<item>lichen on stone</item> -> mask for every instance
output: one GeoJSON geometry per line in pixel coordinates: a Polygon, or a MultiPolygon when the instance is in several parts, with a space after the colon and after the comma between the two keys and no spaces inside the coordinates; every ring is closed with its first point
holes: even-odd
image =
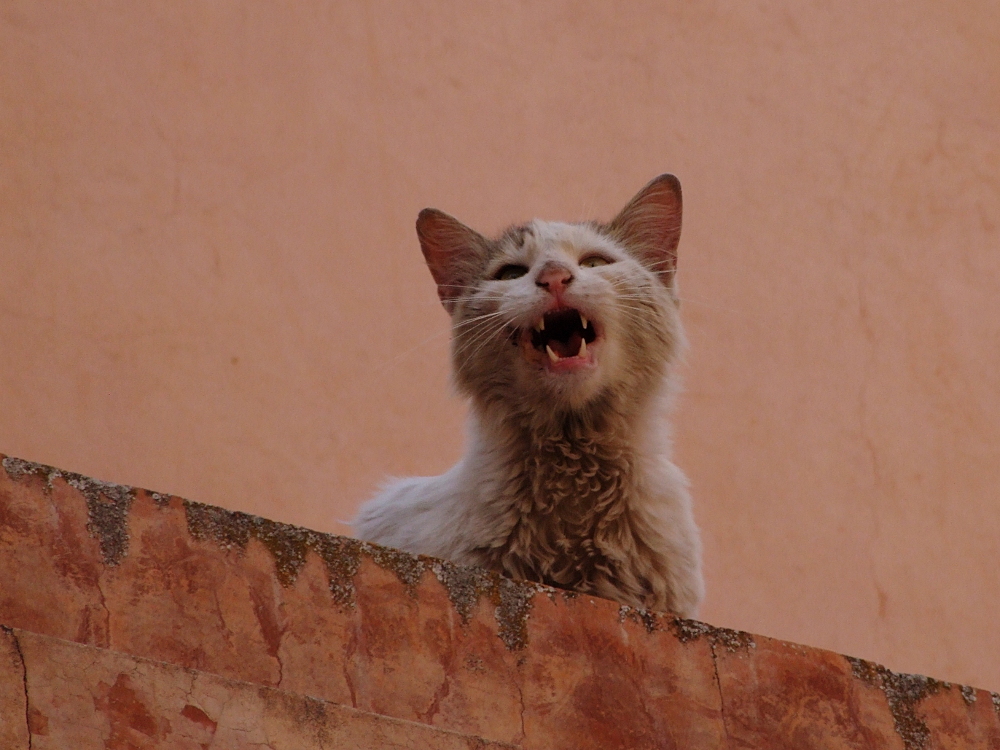
{"type": "Polygon", "coordinates": [[[305,564],[310,533],[302,528],[253,516],[251,520],[251,534],[268,549],[274,559],[278,580],[284,586],[292,586],[305,564]]]}
{"type": "Polygon", "coordinates": [[[619,609],[619,623],[624,623],[627,619],[643,625],[648,633],[652,633],[663,628],[660,620],[661,614],[642,608],[634,607],[627,605],[622,605],[619,609]]]}
{"type": "Polygon", "coordinates": [[[481,597],[487,597],[494,605],[499,637],[511,651],[522,649],[527,645],[527,621],[534,593],[548,588],[525,582],[517,582],[484,570],[418,556],[394,549],[334,535],[318,533],[242,513],[184,500],[189,531],[196,539],[213,541],[224,549],[244,552],[251,538],[259,540],[271,553],[274,559],[278,578],[283,586],[292,586],[303,566],[309,549],[315,551],[326,564],[331,595],[337,605],[352,607],[355,602],[354,577],[358,572],[363,554],[384,569],[395,574],[411,596],[417,596],[417,587],[425,571],[431,570],[445,588],[463,623],[468,623],[481,597]]]}
{"type": "Polygon", "coordinates": [[[46,479],[46,489],[51,491],[55,479],[60,477],[84,496],[88,509],[88,533],[99,541],[103,562],[110,567],[117,566],[126,557],[129,547],[129,541],[127,520],[128,514],[135,497],[135,490],[129,486],[93,479],[76,473],[63,471],[50,466],[11,457],[3,457],[2,465],[9,477],[16,481],[25,476],[37,476],[46,479]]]}
{"type": "Polygon", "coordinates": [[[495,611],[495,617],[498,624],[498,634],[509,651],[517,651],[525,648],[528,643],[527,623],[532,605],[532,599],[539,590],[537,585],[525,582],[514,581],[497,575],[497,589],[498,601],[495,611]]]}
{"type": "Polygon", "coordinates": [[[62,476],[62,472],[54,467],[13,457],[5,456],[2,462],[4,468],[9,477],[16,481],[25,476],[38,476],[46,479],[46,486],[48,490],[52,490],[52,483],[56,477],[62,476]]]}
{"type": "Polygon", "coordinates": [[[727,628],[714,628],[711,629],[710,638],[714,647],[721,644],[729,653],[735,653],[756,648],[756,643],[752,634],[727,628]]]}
{"type": "Polygon", "coordinates": [[[485,569],[462,565],[442,560],[435,560],[431,565],[432,572],[445,589],[463,624],[467,624],[471,618],[479,601],[483,597],[492,598],[496,583],[497,575],[491,576],[485,569]]]}
{"type": "Polygon", "coordinates": [[[851,665],[853,675],[867,684],[882,690],[886,696],[897,734],[902,738],[906,750],[924,750],[931,735],[926,723],[916,714],[916,707],[925,698],[952,686],[948,683],[920,675],[895,673],[885,667],[865,660],[852,657],[845,657],[851,665]]]}
{"type": "Polygon", "coordinates": [[[669,624],[670,629],[681,643],[686,643],[706,637],[709,641],[713,649],[717,646],[722,646],[731,653],[735,653],[756,648],[756,643],[753,635],[749,633],[726,628],[715,627],[699,621],[673,616],[669,624]]]}
{"type": "Polygon", "coordinates": [[[219,546],[227,550],[245,551],[251,537],[251,516],[247,514],[228,510],[196,502],[185,500],[184,505],[189,533],[197,540],[212,540],[219,546]]]}
{"type": "Polygon", "coordinates": [[[362,553],[366,553],[380,566],[395,573],[411,595],[416,596],[416,587],[426,566],[420,559],[407,553],[335,535],[321,533],[243,513],[185,500],[184,504],[189,532],[195,539],[212,541],[224,549],[244,553],[251,539],[259,540],[272,555],[279,582],[286,587],[294,584],[305,563],[308,551],[312,550],[322,559],[327,570],[329,588],[335,603],[340,606],[353,607],[355,602],[354,578],[360,567],[362,553]]]}
{"type": "Polygon", "coordinates": [[[129,547],[128,522],[128,514],[135,496],[135,490],[131,487],[93,479],[82,475],[68,472],[60,472],[68,484],[78,490],[86,499],[88,510],[88,530],[91,536],[98,539],[105,564],[112,567],[118,565],[127,555],[129,547]]]}
{"type": "Polygon", "coordinates": [[[170,495],[156,492],[150,492],[149,495],[152,500],[157,507],[163,509],[167,508],[169,506],[171,497],[170,495]]]}
{"type": "Polygon", "coordinates": [[[362,548],[365,544],[358,540],[334,535],[312,532],[309,539],[309,545],[323,560],[327,570],[329,589],[334,601],[338,606],[353,607],[355,603],[354,577],[360,568],[362,548]]]}
{"type": "Polygon", "coordinates": [[[1000,693],[995,692],[991,692],[991,697],[994,709],[998,716],[1000,716],[1000,693]]]}
{"type": "Polygon", "coordinates": [[[3,468],[11,479],[16,481],[25,475],[34,474],[41,474],[40,469],[47,469],[48,467],[21,459],[7,456],[5,456],[2,461],[3,468]]]}
{"type": "Polygon", "coordinates": [[[395,549],[367,543],[364,548],[375,563],[384,569],[393,572],[405,586],[408,594],[412,597],[417,597],[416,588],[427,566],[418,556],[395,549]]]}
{"type": "Polygon", "coordinates": [[[494,616],[498,626],[498,635],[509,650],[515,651],[524,649],[528,642],[527,623],[535,594],[541,592],[553,596],[556,590],[546,586],[530,582],[516,581],[482,568],[461,565],[443,560],[434,560],[431,564],[431,569],[448,594],[449,598],[460,617],[463,625],[467,624],[473,615],[480,600],[484,597],[494,605],[494,616]]]}
{"type": "Polygon", "coordinates": [[[745,632],[711,626],[704,622],[678,617],[670,613],[662,613],[622,604],[619,610],[619,622],[630,620],[643,625],[649,634],[659,631],[668,630],[683,644],[698,640],[704,637],[708,640],[713,650],[720,645],[731,653],[757,648],[753,635],[745,632]]]}
{"type": "Polygon", "coordinates": [[[553,589],[536,583],[515,581],[484,569],[416,555],[370,543],[360,543],[360,550],[366,554],[379,566],[394,573],[405,586],[410,596],[416,596],[416,589],[424,572],[430,570],[445,589],[463,624],[468,624],[481,598],[487,598],[494,606],[494,614],[498,627],[498,635],[510,651],[522,650],[528,643],[527,624],[533,596],[540,591],[552,593],[553,589]]]}
{"type": "Polygon", "coordinates": [[[977,698],[976,692],[973,687],[966,685],[961,685],[960,690],[961,694],[965,702],[968,706],[972,706],[976,702],[977,698]]]}
{"type": "Polygon", "coordinates": [[[235,549],[244,553],[251,538],[257,539],[270,552],[275,564],[276,574],[282,586],[292,586],[305,563],[311,532],[301,528],[237,511],[230,511],[216,507],[185,500],[184,504],[189,532],[198,540],[210,539],[225,549],[235,549]]]}

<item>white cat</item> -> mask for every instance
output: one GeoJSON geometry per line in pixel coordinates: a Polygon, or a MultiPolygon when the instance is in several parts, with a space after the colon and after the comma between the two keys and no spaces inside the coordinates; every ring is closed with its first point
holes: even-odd
{"type": "Polygon", "coordinates": [[[361,508],[353,526],[360,538],[406,550],[493,569],[506,575],[606,597],[630,605],[693,616],[703,596],[700,542],[683,473],[669,460],[670,441],[666,413],[676,381],[675,368],[684,345],[674,276],[681,222],[681,186],[673,175],[661,175],[644,187],[610,223],[567,224],[535,220],[488,239],[437,209],[424,209],[416,222],[420,243],[443,305],[452,317],[452,364],[456,386],[471,402],[465,456],[445,475],[396,480],[361,508]]]}

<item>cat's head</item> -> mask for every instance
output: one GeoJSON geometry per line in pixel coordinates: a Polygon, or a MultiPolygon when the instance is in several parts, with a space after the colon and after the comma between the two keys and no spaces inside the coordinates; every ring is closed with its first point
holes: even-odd
{"type": "Polygon", "coordinates": [[[482,403],[522,411],[558,412],[579,409],[602,400],[635,401],[659,386],[683,342],[677,309],[675,273],[681,222],[681,194],[679,182],[673,175],[661,175],[644,187],[610,223],[569,224],[536,220],[510,229],[490,240],[443,212],[426,208],[417,219],[417,232],[442,303],[453,319],[452,355],[455,380],[461,391],[482,403]]]}

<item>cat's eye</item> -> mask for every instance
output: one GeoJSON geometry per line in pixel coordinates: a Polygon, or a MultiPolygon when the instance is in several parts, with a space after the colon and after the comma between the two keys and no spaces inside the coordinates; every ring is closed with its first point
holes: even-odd
{"type": "Polygon", "coordinates": [[[579,263],[580,267],[585,268],[594,268],[596,267],[610,264],[612,261],[604,256],[596,255],[592,255],[582,259],[579,263]]]}
{"type": "Polygon", "coordinates": [[[526,266],[514,264],[509,264],[500,268],[494,276],[495,279],[503,281],[512,280],[521,277],[528,273],[528,268],[526,266]]]}

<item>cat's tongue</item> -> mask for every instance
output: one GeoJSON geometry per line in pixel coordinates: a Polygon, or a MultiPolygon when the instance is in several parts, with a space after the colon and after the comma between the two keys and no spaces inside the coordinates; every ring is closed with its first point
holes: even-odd
{"type": "Polygon", "coordinates": [[[573,333],[565,342],[555,339],[549,340],[548,345],[560,358],[576,357],[579,353],[581,343],[583,339],[579,333],[573,333]]]}

